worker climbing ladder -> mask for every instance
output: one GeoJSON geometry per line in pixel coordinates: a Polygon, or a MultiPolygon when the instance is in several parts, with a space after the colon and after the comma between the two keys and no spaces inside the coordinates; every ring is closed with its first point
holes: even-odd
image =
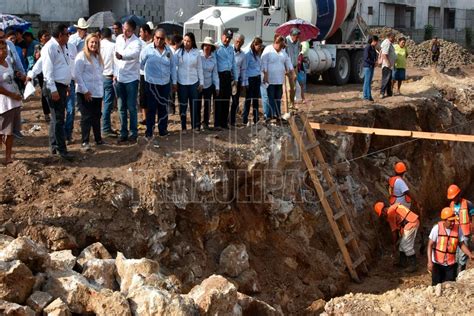
{"type": "Polygon", "coordinates": [[[347,215],[345,207],[338,193],[337,186],[330,173],[321,150],[315,134],[305,114],[301,114],[290,117],[290,124],[291,130],[296,140],[302,157],[305,163],[328,220],[344,259],[345,263],[352,278],[355,282],[361,282],[357,270],[358,268],[366,274],[368,271],[365,256],[361,254],[357,239],[347,215]],[[321,170],[328,189],[324,189],[322,184],[318,177],[315,165],[311,157],[315,157],[321,170]],[[301,133],[298,127],[297,120],[301,120],[304,127],[301,133]],[[334,208],[337,212],[335,214],[328,198],[333,201],[334,208]]]}

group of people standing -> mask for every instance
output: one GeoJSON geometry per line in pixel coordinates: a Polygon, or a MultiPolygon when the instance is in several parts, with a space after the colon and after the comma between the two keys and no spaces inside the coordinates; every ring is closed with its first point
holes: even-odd
{"type": "Polygon", "coordinates": [[[371,88],[375,67],[380,66],[382,70],[382,76],[380,94],[380,99],[393,96],[395,88],[397,94],[401,94],[401,90],[402,83],[406,78],[406,74],[407,60],[409,53],[406,46],[406,38],[402,37],[398,38],[398,43],[394,45],[395,39],[395,35],[390,32],[380,46],[380,51],[378,51],[379,37],[374,35],[369,38],[368,43],[364,50],[364,74],[363,99],[370,101],[374,101],[371,88]]]}
{"type": "MultiPolygon", "coordinates": [[[[431,275],[433,285],[447,281],[455,281],[458,273],[466,269],[468,259],[474,260],[474,255],[471,251],[472,247],[472,225],[474,218],[474,207],[473,203],[464,198],[461,190],[456,184],[452,184],[448,187],[446,196],[450,206],[443,208],[440,214],[440,220],[431,229],[427,245],[427,268],[431,275]]],[[[419,215],[414,212],[412,206],[420,208],[406,182],[407,165],[400,161],[394,165],[394,174],[389,180],[389,204],[379,201],[374,206],[374,210],[377,215],[386,218],[390,227],[395,257],[399,257],[395,265],[400,268],[407,268],[407,272],[415,272],[417,268],[415,241],[420,225],[419,215]]]]}
{"type": "MultiPolygon", "coordinates": [[[[91,150],[90,133],[92,129],[95,143],[99,146],[105,143],[102,137],[118,137],[118,143],[137,142],[139,122],[146,126],[145,138],[158,146],[153,130],[158,121],[158,136],[168,136],[168,115],[175,112],[175,99],[177,94],[182,133],[186,133],[188,127],[187,114],[189,109],[191,129],[197,134],[202,129],[210,129],[211,122],[216,130],[237,126],[237,116],[241,96],[245,94],[242,118],[242,125],[250,125],[249,118],[252,112],[254,125],[259,121],[259,105],[262,98],[265,122],[281,119],[281,102],[284,82],[288,76],[293,97],[296,77],[295,69],[302,61],[298,29],[294,29],[288,38],[276,34],[273,43],[264,48],[262,40],[258,37],[253,38],[248,51],[243,51],[245,37],[228,29],[223,32],[218,43],[208,36],[202,43],[197,43],[193,33],[169,36],[164,29],[152,29],[149,24],[141,25],[138,37],[137,26],[133,20],[126,21],[122,26],[118,21],[112,27],[88,34],[89,25],[82,17],[76,25],[69,27],[63,24],[56,26],[51,34],[47,31],[40,31],[38,35],[39,41],[35,41],[31,63],[13,76],[17,80],[25,83],[36,78],[42,88],[42,106],[45,119],[50,125],[50,152],[66,159],[73,159],[66,146],[73,142],[72,135],[76,107],[80,112],[81,141],[83,150],[91,150]],[[116,103],[118,108],[120,123],[120,131],[114,131],[110,117],[116,103]],[[138,121],[138,104],[142,111],[142,120],[138,121]]],[[[1,97],[12,99],[19,105],[18,95],[5,94],[0,90],[1,97]]],[[[5,68],[13,68],[13,59],[6,59],[5,68]]]]}

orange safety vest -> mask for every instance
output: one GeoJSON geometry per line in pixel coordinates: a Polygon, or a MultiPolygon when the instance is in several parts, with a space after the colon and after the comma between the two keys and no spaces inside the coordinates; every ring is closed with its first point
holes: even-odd
{"type": "Polygon", "coordinates": [[[458,245],[458,233],[459,225],[455,223],[448,236],[442,221],[438,222],[438,237],[435,249],[434,256],[435,261],[439,264],[443,264],[446,260],[447,265],[452,265],[456,263],[456,252],[458,245]]]}
{"type": "Polygon", "coordinates": [[[397,203],[393,205],[392,205],[389,210],[395,208],[395,211],[402,219],[400,223],[399,228],[400,230],[403,229],[408,222],[413,223],[417,221],[418,219],[418,215],[413,212],[402,204],[397,203]]]}
{"type": "MultiPolygon", "coordinates": [[[[463,199],[461,201],[461,206],[459,210],[459,224],[464,235],[470,235],[470,219],[467,200],[463,199]]],[[[454,212],[454,206],[455,204],[453,200],[450,205],[450,207],[454,212]]]]}
{"type": "Polygon", "coordinates": [[[412,200],[411,199],[408,195],[404,194],[400,196],[394,195],[393,190],[394,192],[394,186],[397,179],[401,179],[401,177],[399,176],[394,176],[389,179],[389,189],[388,189],[390,197],[389,196],[389,201],[392,206],[396,201],[397,198],[402,197],[404,196],[407,203],[411,203],[412,200]]]}

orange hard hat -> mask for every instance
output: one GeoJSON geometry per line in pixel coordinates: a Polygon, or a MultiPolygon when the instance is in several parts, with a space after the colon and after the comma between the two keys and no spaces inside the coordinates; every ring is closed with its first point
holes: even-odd
{"type": "Polygon", "coordinates": [[[453,184],[448,187],[447,196],[447,198],[451,200],[455,198],[461,191],[459,187],[457,185],[453,184]]]}
{"type": "Polygon", "coordinates": [[[446,220],[451,220],[456,219],[456,217],[453,209],[449,207],[445,207],[441,212],[441,219],[446,220]]]}
{"type": "Polygon", "coordinates": [[[381,216],[382,211],[385,206],[386,205],[382,202],[377,202],[374,206],[374,210],[379,217],[381,216]]]}
{"type": "Polygon", "coordinates": [[[407,170],[405,163],[401,162],[397,162],[394,167],[395,172],[398,174],[400,174],[406,172],[407,170]]]}

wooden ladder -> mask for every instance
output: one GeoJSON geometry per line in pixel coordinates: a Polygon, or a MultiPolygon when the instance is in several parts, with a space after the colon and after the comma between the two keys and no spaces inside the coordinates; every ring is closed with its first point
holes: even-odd
{"type": "Polygon", "coordinates": [[[337,187],[329,171],[315,134],[305,114],[300,113],[299,115],[293,116],[289,119],[291,130],[297,142],[299,149],[317,193],[344,259],[345,263],[352,278],[355,282],[361,282],[356,269],[360,268],[364,273],[368,273],[366,258],[361,253],[355,234],[349,221],[345,207],[339,195],[337,187]],[[322,184],[318,177],[315,166],[312,160],[312,156],[316,157],[328,188],[326,191],[322,184]],[[299,116],[304,126],[303,132],[300,132],[296,121],[299,116]],[[327,199],[332,197],[333,207],[327,199]],[[338,212],[333,213],[333,208],[338,212]],[[340,228],[340,223],[342,226],[342,231],[340,228]],[[349,251],[349,249],[352,253],[352,257],[349,251]]]}

